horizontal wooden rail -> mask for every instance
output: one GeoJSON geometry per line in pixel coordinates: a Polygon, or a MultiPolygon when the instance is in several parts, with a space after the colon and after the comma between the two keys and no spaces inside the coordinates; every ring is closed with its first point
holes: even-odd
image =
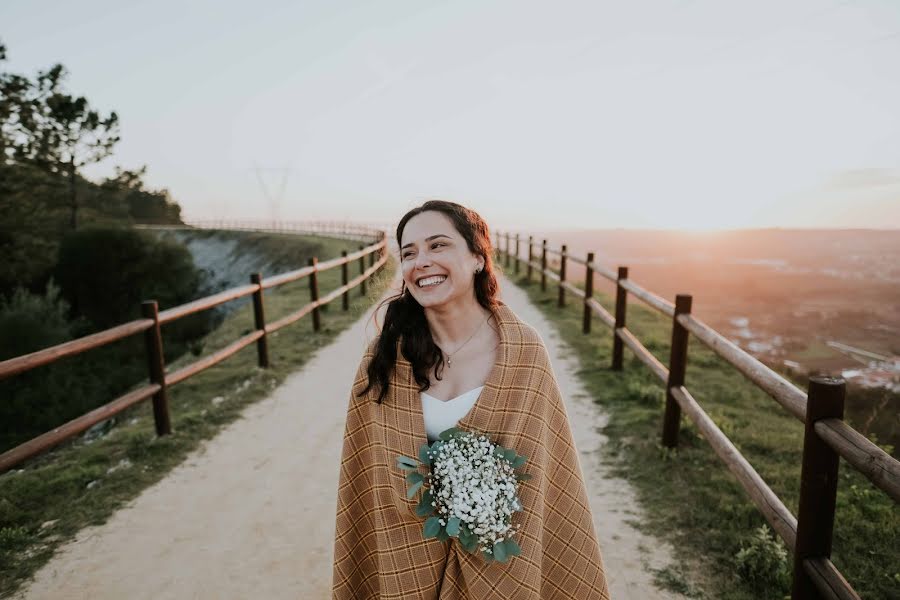
{"type": "Polygon", "coordinates": [[[227,229],[268,233],[288,233],[317,235],[362,241],[374,241],[380,234],[381,228],[372,226],[362,226],[336,222],[293,221],[289,222],[214,220],[201,220],[199,221],[186,221],[187,226],[140,226],[146,229],[227,229]]]}
{"type": "Polygon", "coordinates": [[[352,262],[379,250],[386,245],[386,241],[383,241],[349,254],[345,257],[340,257],[316,264],[316,267],[308,266],[278,275],[265,278],[262,282],[263,289],[266,289],[299,280],[310,275],[313,271],[320,272],[337,267],[343,264],[352,262]]]}
{"type": "Polygon", "coordinates": [[[587,262],[586,260],[573,255],[572,254],[570,249],[567,253],[567,260],[581,265],[586,266],[587,262]]]}
{"type": "Polygon", "coordinates": [[[792,552],[795,548],[797,528],[797,520],[784,504],[743,456],[700,406],[684,386],[673,386],[670,391],[684,412],[689,417],[713,448],[716,453],[738,480],[762,514],[792,552]]]}
{"type": "Polygon", "coordinates": [[[385,255],[374,264],[368,268],[361,274],[349,281],[346,286],[342,286],[315,302],[308,303],[296,311],[266,325],[265,330],[267,334],[272,333],[300,319],[318,307],[335,299],[348,290],[352,289],[369,277],[388,261],[385,255]]]}
{"type": "Polygon", "coordinates": [[[828,558],[816,558],[803,560],[803,569],[810,577],[824,599],[831,600],[862,600],[828,558]]]}
{"type": "Polygon", "coordinates": [[[274,276],[264,278],[261,283],[263,289],[268,289],[299,280],[309,276],[314,271],[314,267],[310,266],[307,266],[274,276]]]}
{"type": "Polygon", "coordinates": [[[255,330],[239,338],[225,347],[174,372],[166,374],[165,379],[168,388],[226,359],[245,347],[253,343],[264,335],[263,330],[255,330]]]}
{"type": "Polygon", "coordinates": [[[159,321],[161,325],[174,321],[187,315],[209,309],[225,303],[229,301],[252,295],[259,287],[252,284],[229,289],[213,295],[209,296],[159,312],[159,321]]]}
{"type": "Polygon", "coordinates": [[[816,422],[814,426],[816,432],[828,445],[876,486],[888,494],[896,502],[900,502],[900,463],[841,419],[823,419],[816,422]]]}
{"type": "Polygon", "coordinates": [[[548,255],[552,254],[558,256],[562,256],[562,250],[560,249],[555,249],[549,246],[547,248],[547,253],[548,255]]]}
{"type": "Polygon", "coordinates": [[[562,282],[561,285],[567,290],[573,294],[581,298],[585,298],[585,294],[584,290],[580,289],[570,282],[562,282]]]}
{"type": "Polygon", "coordinates": [[[138,333],[145,331],[153,326],[154,322],[149,319],[137,319],[109,329],[24,355],[0,362],[0,380],[11,376],[55,361],[65,357],[75,355],[125,338],[138,333]]]}
{"type": "Polygon", "coordinates": [[[125,394],[110,402],[70,421],[59,427],[38,436],[0,455],[0,473],[7,471],[14,466],[55,446],[69,438],[86,430],[100,422],[104,421],[135,404],[145,400],[161,389],[159,384],[148,384],[125,394]]]}
{"type": "Polygon", "coordinates": [[[615,327],[615,319],[596,299],[590,298],[585,301],[593,313],[597,315],[605,325],[612,329],[615,327]]]}
{"type": "Polygon", "coordinates": [[[718,355],[734,366],[740,372],[766,392],[800,421],[805,423],[807,398],[806,394],[786,379],[740,348],[735,344],[692,315],[679,315],[678,320],[686,329],[718,355]]]}
{"type": "Polygon", "coordinates": [[[669,376],[669,370],[635,337],[633,333],[625,327],[615,329],[615,333],[622,341],[661,381],[666,382],[669,376]]]}
{"type": "Polygon", "coordinates": [[[589,263],[584,263],[588,266],[593,269],[594,272],[605,278],[613,283],[617,283],[617,273],[606,267],[597,263],[595,260],[589,263]]]}
{"type": "Polygon", "coordinates": [[[308,303],[298,310],[283,317],[271,323],[267,323],[265,328],[266,334],[274,333],[276,331],[300,319],[314,310],[318,305],[313,303],[308,303]]]}
{"type": "Polygon", "coordinates": [[[628,279],[621,280],[622,287],[647,304],[667,316],[673,317],[675,313],[675,305],[646,290],[628,279]]]}

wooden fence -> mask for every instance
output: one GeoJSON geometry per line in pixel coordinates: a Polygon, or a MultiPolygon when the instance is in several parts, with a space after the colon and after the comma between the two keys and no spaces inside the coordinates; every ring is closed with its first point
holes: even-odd
{"type": "Polygon", "coordinates": [[[548,278],[557,281],[559,308],[565,305],[567,292],[580,299],[584,307],[582,331],[589,334],[593,315],[613,331],[612,370],[623,369],[623,350],[626,346],[665,384],[666,395],[661,442],[667,447],[677,447],[681,412],[688,416],[736,478],[757,508],[794,554],[792,600],[860,598],[830,560],[838,474],[838,460],[840,456],[896,502],[900,502],[900,463],[843,421],[846,385],[842,378],[811,376],[807,394],[691,314],[692,295],[677,294],[674,304],[630,281],[626,265],[614,271],[596,263],[592,252],[583,259],[570,255],[565,244],[559,250],[549,248],[545,238],[538,244],[532,235],[525,241],[519,234],[497,233],[495,246],[508,269],[513,261],[516,275],[524,263],[529,282],[535,269],[540,276],[541,289],[546,291],[548,278]],[[684,383],[689,333],[695,337],[769,395],[805,425],[799,507],[796,518],[691,395],[684,383]],[[668,367],[660,362],[626,326],[627,304],[629,293],[672,320],[672,341],[668,367]],[[595,273],[616,285],[614,314],[610,314],[593,296],[595,273]],[[585,266],[584,290],[567,281],[566,270],[569,261],[585,266]],[[548,254],[559,256],[559,272],[548,269],[548,254]],[[522,258],[521,245],[527,244],[527,258],[522,258]]]}
{"type": "Polygon", "coordinates": [[[317,235],[362,241],[369,241],[381,235],[386,228],[378,225],[365,225],[343,221],[328,220],[312,221],[298,221],[230,220],[185,220],[185,227],[157,226],[138,226],[136,227],[154,228],[163,227],[169,229],[175,228],[188,229],[194,229],[198,228],[222,230],[252,231],[270,233],[287,233],[317,235]]]}
{"type": "MultiPolygon", "coordinates": [[[[310,258],[308,266],[278,275],[264,278],[258,273],[250,274],[250,284],[234,288],[159,312],[156,300],[144,301],[141,306],[142,318],[102,331],[28,354],[0,362],[0,380],[140,333],[144,334],[149,374],[148,383],[54,429],[0,454],[0,474],[32,457],[45,451],[126,409],[151,397],[157,435],[165,435],[171,432],[167,393],[168,388],[226,359],[252,343],[256,343],[259,367],[269,367],[267,336],[311,313],[314,331],[320,330],[320,308],[341,296],[343,310],[349,310],[349,292],[359,285],[362,295],[366,295],[366,281],[387,262],[387,240],[385,232],[366,228],[355,228],[342,231],[300,227],[285,229],[279,231],[306,231],[338,237],[356,236],[373,242],[352,253],[342,252],[342,256],[320,263],[316,257],[310,258]],[[253,299],[255,330],[217,351],[173,372],[167,372],[162,347],[161,326],[191,314],[212,308],[226,302],[251,295],[253,299]],[[310,303],[270,324],[265,322],[264,290],[302,279],[309,279],[310,303]],[[342,269],[342,286],[319,298],[318,273],[337,267],[342,269]],[[349,268],[358,261],[360,274],[350,280],[349,268]]],[[[244,222],[240,228],[256,230],[255,224],[244,222]]]]}

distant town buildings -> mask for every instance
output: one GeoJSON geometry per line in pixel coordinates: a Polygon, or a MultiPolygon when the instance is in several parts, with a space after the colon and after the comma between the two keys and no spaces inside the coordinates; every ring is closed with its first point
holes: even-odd
{"type": "MultiPolygon", "coordinates": [[[[858,367],[840,369],[840,374],[844,379],[862,387],[875,388],[886,388],[894,392],[900,392],[900,355],[883,355],[836,341],[826,341],[827,346],[859,363],[858,367]]],[[[740,316],[729,319],[732,330],[731,341],[756,357],[769,363],[781,364],[797,373],[805,374],[811,371],[810,367],[798,361],[785,358],[784,341],[781,336],[768,336],[751,330],[749,317],[740,316]]]]}

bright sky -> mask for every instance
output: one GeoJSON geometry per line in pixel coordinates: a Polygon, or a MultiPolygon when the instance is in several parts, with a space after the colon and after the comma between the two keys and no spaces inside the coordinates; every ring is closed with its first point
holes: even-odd
{"type": "Polygon", "coordinates": [[[153,2],[5,0],[0,6],[0,37],[8,48],[7,70],[31,76],[59,61],[69,69],[68,91],[86,96],[95,108],[119,113],[122,139],[113,158],[86,172],[94,178],[112,173],[113,165],[134,168],[147,164],[149,186],[168,188],[190,218],[344,218],[395,221],[409,208],[431,197],[455,200],[478,210],[497,228],[589,228],[900,227],[900,3],[896,0],[590,0],[581,2],[387,1],[246,2],[159,0],[153,2]]]}

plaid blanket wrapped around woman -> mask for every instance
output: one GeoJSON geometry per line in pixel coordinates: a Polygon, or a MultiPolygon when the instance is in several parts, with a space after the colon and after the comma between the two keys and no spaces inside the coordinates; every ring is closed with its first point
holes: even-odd
{"type": "Polygon", "coordinates": [[[497,443],[528,457],[528,472],[532,478],[519,484],[519,497],[524,509],[515,516],[521,527],[516,536],[522,553],[505,563],[487,562],[465,551],[456,540],[444,542],[422,536],[423,519],[415,514],[418,496],[407,499],[406,472],[396,467],[396,456],[415,456],[426,439],[419,393],[410,364],[399,351],[387,396],[381,404],[375,403],[375,386],[363,397],[356,396],[367,384],[367,366],[373,355],[375,342],[370,343],[360,364],[351,391],[344,436],[339,481],[333,567],[333,600],[393,599],[458,600],[609,600],[609,593],[583,477],[568,418],[546,347],[537,331],[501,302],[495,316],[500,332],[497,360],[473,409],[457,424],[461,429],[482,431],[497,443]]]}

